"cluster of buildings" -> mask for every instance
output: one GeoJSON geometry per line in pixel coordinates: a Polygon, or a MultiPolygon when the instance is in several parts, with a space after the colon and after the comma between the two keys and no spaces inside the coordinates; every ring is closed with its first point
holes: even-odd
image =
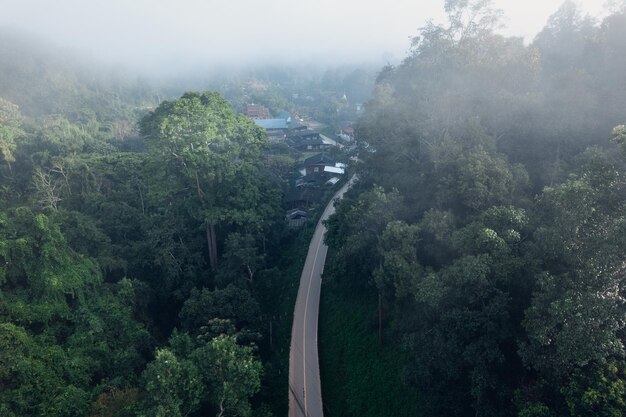
{"type": "MultiPolygon", "coordinates": [[[[344,147],[341,143],[325,136],[303,124],[301,119],[292,117],[286,113],[272,118],[268,109],[262,106],[254,105],[245,105],[244,113],[253,119],[255,123],[267,132],[270,143],[284,143],[290,148],[309,155],[298,168],[299,177],[287,193],[284,202],[288,210],[285,215],[285,219],[290,226],[298,227],[306,223],[309,216],[309,210],[322,199],[326,188],[337,183],[345,173],[346,165],[335,160],[329,153],[331,147],[344,147]]],[[[353,131],[348,128],[341,128],[340,137],[347,142],[353,141],[353,131]]]]}
{"type": "Polygon", "coordinates": [[[346,165],[337,161],[327,153],[323,152],[305,159],[299,171],[300,177],[295,181],[295,185],[289,189],[284,198],[285,207],[288,209],[285,216],[287,223],[291,226],[300,226],[305,223],[308,218],[309,210],[315,205],[323,199],[326,189],[338,183],[343,175],[345,175],[346,165]]]}
{"type": "Polygon", "coordinates": [[[266,130],[270,143],[285,143],[290,147],[301,152],[318,151],[326,149],[336,144],[333,140],[322,135],[318,132],[301,123],[300,120],[293,118],[290,115],[286,114],[278,118],[254,119],[255,123],[266,130]]]}

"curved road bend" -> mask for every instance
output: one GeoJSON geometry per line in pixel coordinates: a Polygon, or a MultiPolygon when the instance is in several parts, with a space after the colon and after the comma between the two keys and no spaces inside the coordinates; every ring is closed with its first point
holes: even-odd
{"type": "Polygon", "coordinates": [[[301,277],[294,314],[290,352],[289,379],[289,417],[323,417],[319,368],[317,338],[319,303],[321,284],[321,277],[328,248],[323,241],[323,237],[326,230],[322,222],[335,212],[334,200],[342,197],[355,180],[354,176],[338,191],[325,209],[316,227],[309,249],[301,277]]]}

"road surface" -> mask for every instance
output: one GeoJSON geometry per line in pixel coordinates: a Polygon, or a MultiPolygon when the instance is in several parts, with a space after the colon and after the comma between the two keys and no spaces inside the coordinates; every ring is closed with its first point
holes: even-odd
{"type": "Polygon", "coordinates": [[[335,195],[324,211],[316,227],[309,249],[301,277],[294,314],[290,352],[289,381],[289,417],[323,417],[323,412],[319,371],[317,336],[319,301],[321,286],[321,277],[328,248],[323,242],[323,237],[326,230],[322,222],[334,212],[334,199],[342,197],[353,182],[353,177],[335,195]]]}

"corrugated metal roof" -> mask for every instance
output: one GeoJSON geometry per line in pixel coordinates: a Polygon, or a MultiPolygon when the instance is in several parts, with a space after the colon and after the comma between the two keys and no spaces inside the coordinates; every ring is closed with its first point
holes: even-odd
{"type": "Polygon", "coordinates": [[[325,166],[324,168],[324,172],[327,172],[337,174],[344,174],[344,172],[345,172],[343,168],[334,167],[330,166],[325,166]]]}
{"type": "Polygon", "coordinates": [[[287,129],[290,123],[289,119],[257,119],[253,120],[255,124],[265,129],[287,129]]]}

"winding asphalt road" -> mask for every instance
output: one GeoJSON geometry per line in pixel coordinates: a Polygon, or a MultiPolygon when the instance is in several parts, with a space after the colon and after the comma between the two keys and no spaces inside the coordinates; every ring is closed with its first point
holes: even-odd
{"type": "Polygon", "coordinates": [[[294,314],[290,352],[289,381],[289,417],[323,417],[323,411],[319,370],[317,335],[320,291],[321,287],[321,278],[328,248],[322,240],[326,229],[322,222],[335,212],[334,203],[335,199],[341,198],[354,181],[354,177],[339,190],[325,209],[316,227],[309,249],[301,277],[294,314]]]}

